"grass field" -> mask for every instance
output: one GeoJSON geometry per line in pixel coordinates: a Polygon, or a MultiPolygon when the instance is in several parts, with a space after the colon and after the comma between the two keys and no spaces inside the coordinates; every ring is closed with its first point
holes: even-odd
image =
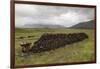
{"type": "Polygon", "coordinates": [[[79,62],[83,62],[94,61],[95,57],[94,56],[95,52],[94,54],[94,30],[92,29],[20,29],[16,28],[15,31],[15,55],[16,53],[15,60],[15,64],[16,66],[27,65],[43,64],[47,64],[60,63],[68,63],[79,62]],[[40,36],[44,33],[67,33],[65,34],[69,33],[73,33],[76,32],[74,33],[79,32],[85,32],[89,37],[89,38],[83,41],[68,45],[66,45],[66,46],[62,48],[58,48],[58,49],[46,52],[35,54],[30,55],[23,57],[21,52],[20,42],[25,41],[27,41],[33,43],[40,38],[40,36]],[[22,36],[26,38],[23,39],[17,39],[22,36]],[[31,35],[35,37],[29,38],[27,38],[29,36],[31,35]]]}

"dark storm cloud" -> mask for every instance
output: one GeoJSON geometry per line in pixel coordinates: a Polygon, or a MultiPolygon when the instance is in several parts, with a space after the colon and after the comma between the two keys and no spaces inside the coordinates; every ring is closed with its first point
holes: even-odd
{"type": "Polygon", "coordinates": [[[30,24],[34,23],[33,24],[39,23],[50,24],[50,23],[53,24],[58,24],[63,25],[68,27],[76,24],[77,23],[90,20],[94,19],[94,9],[92,8],[85,8],[69,7],[65,7],[51,6],[35,5],[20,4],[16,4],[15,7],[15,22],[16,26],[19,26],[30,23],[30,24]]]}

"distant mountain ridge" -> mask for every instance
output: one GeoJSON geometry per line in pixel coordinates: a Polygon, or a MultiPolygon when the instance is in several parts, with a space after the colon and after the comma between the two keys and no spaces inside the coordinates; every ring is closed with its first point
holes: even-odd
{"type": "Polygon", "coordinates": [[[77,28],[82,29],[93,29],[95,24],[93,23],[95,23],[94,20],[89,20],[91,21],[82,22],[75,25],[69,28],[76,28],[79,29],[77,28]]]}
{"type": "Polygon", "coordinates": [[[93,29],[95,24],[95,21],[94,20],[90,20],[90,21],[81,22],[77,24],[70,27],[67,27],[63,25],[55,24],[42,24],[44,23],[38,24],[26,24],[20,27],[15,27],[18,28],[70,28],[75,29],[73,28],[78,29],[93,29]]]}
{"type": "Polygon", "coordinates": [[[65,26],[59,25],[53,24],[55,25],[51,24],[26,24],[22,27],[27,28],[67,28],[65,26]]]}

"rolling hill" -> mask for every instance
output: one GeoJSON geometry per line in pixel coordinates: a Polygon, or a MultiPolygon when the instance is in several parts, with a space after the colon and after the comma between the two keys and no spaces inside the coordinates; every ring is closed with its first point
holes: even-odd
{"type": "Polygon", "coordinates": [[[92,21],[82,22],[77,24],[69,28],[76,28],[79,29],[77,28],[82,29],[93,29],[95,24],[93,23],[95,23],[94,20],[90,20],[92,21]]]}
{"type": "Polygon", "coordinates": [[[25,28],[67,28],[65,26],[54,24],[26,24],[22,27],[25,28]]]}

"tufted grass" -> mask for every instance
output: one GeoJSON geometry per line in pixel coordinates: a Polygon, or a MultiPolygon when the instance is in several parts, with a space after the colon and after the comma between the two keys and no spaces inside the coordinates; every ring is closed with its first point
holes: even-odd
{"type": "Polygon", "coordinates": [[[43,64],[47,64],[62,63],[66,63],[85,62],[91,61],[91,62],[95,60],[94,45],[94,30],[92,29],[20,29],[16,28],[15,31],[15,64],[16,66],[27,65],[32,65],[43,64]],[[83,41],[68,45],[64,46],[66,47],[55,49],[57,50],[53,50],[46,52],[35,54],[28,55],[26,56],[22,56],[23,54],[21,52],[20,42],[25,41],[27,41],[33,43],[40,38],[40,36],[44,33],[67,33],[65,34],[69,33],[73,33],[76,32],[74,33],[79,32],[85,32],[89,37],[89,38],[83,41]],[[17,39],[21,36],[25,37],[24,39],[17,39]],[[35,37],[27,38],[27,36],[29,36],[30,35],[32,35],[35,37]]]}

